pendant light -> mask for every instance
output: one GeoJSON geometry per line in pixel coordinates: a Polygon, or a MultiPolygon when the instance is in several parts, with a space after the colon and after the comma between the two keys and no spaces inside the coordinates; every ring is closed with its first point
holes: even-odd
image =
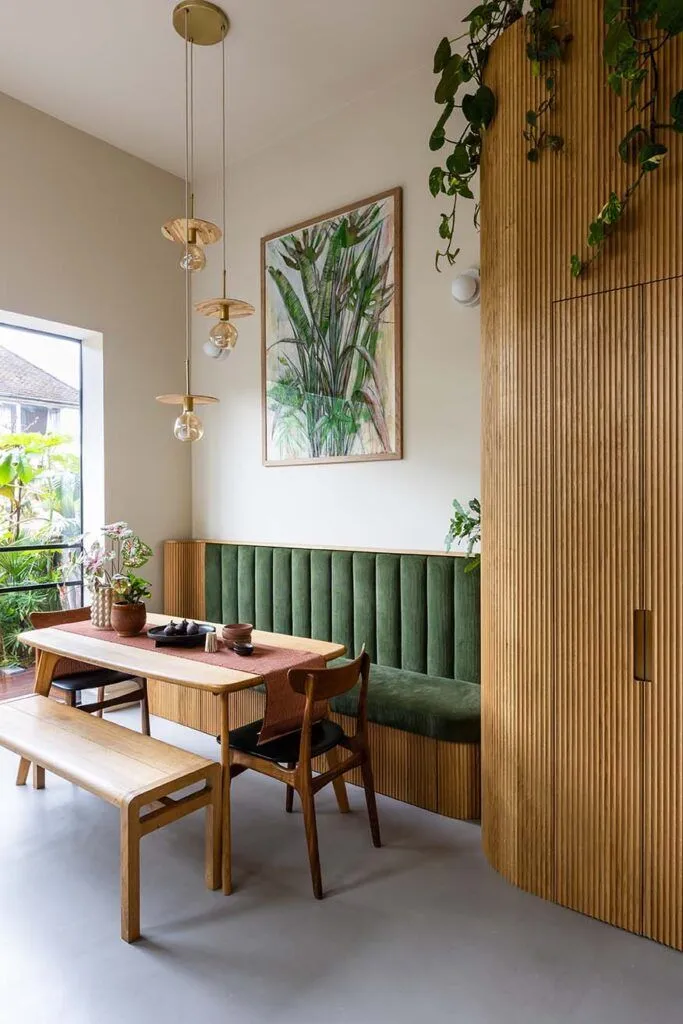
{"type": "Polygon", "coordinates": [[[194,195],[192,189],[194,171],[194,45],[208,46],[224,41],[229,27],[228,18],[220,8],[206,0],[180,0],[173,12],[173,26],[185,41],[185,216],[167,222],[161,230],[165,237],[183,245],[184,249],[181,266],[185,274],[185,298],[186,306],[185,329],[186,336],[185,371],[185,390],[183,394],[169,394],[156,397],[158,402],[181,406],[182,410],[174,425],[174,436],[182,442],[194,442],[201,439],[205,430],[194,409],[199,405],[215,403],[219,400],[211,396],[192,394],[191,382],[192,274],[205,266],[204,246],[220,240],[222,231],[214,223],[194,218],[194,195]]]}
{"type": "Polygon", "coordinates": [[[225,35],[222,41],[222,188],[221,192],[222,202],[222,254],[223,258],[222,279],[222,296],[198,302],[195,306],[196,311],[205,316],[218,318],[216,325],[210,330],[208,340],[203,347],[206,354],[216,358],[229,354],[235,346],[239,334],[233,320],[252,315],[255,311],[253,305],[245,301],[228,297],[227,286],[226,198],[227,194],[227,158],[226,127],[227,123],[226,108],[226,68],[225,35]]]}

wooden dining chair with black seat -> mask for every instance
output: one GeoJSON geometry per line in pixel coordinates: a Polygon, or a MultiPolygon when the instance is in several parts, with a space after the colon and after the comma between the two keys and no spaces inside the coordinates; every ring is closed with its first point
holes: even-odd
{"type": "MultiPolygon", "coordinates": [[[[364,648],[358,658],[342,667],[314,669],[290,669],[287,676],[293,697],[304,701],[300,728],[272,739],[261,741],[264,718],[231,731],[229,735],[231,779],[249,768],[279,780],[287,786],[286,810],[292,812],[294,791],[300,796],[303,812],[314,895],[318,900],[323,898],[314,797],[324,787],[333,782],[341,810],[348,811],[342,776],[353,769],[360,768],[365,794],[373,844],[380,848],[381,843],[367,726],[367,696],[370,668],[370,659],[364,648]],[[351,736],[328,718],[328,701],[358,686],[357,732],[351,736]],[[313,775],[312,763],[315,758],[327,754],[329,769],[321,774],[313,775]],[[349,755],[340,759],[340,749],[349,755]]],[[[292,710],[291,704],[288,710],[282,709],[282,720],[291,730],[292,710]]],[[[272,732],[276,723],[269,723],[272,732]]]]}
{"type": "MultiPolygon", "coordinates": [[[[143,734],[150,736],[150,721],[146,679],[139,679],[137,688],[107,699],[105,693],[106,687],[119,683],[131,681],[131,677],[125,673],[109,669],[103,669],[85,662],[65,658],[58,660],[51,686],[63,694],[66,704],[102,718],[103,710],[139,702],[141,707],[141,730],[143,734]],[[80,703],[80,692],[97,688],[97,700],[86,704],[80,703]]],[[[85,621],[90,618],[90,607],[84,607],[69,610],[34,612],[30,615],[31,625],[36,629],[46,628],[73,622],[85,621]]]]}

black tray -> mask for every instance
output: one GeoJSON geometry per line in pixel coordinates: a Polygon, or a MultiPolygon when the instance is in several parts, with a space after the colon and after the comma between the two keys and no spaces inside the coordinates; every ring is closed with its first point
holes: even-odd
{"type": "Polygon", "coordinates": [[[151,628],[147,631],[147,636],[155,641],[157,647],[166,646],[191,647],[205,644],[205,638],[208,633],[215,633],[215,627],[210,625],[203,624],[199,624],[199,632],[195,634],[191,634],[168,636],[164,635],[165,626],[159,626],[151,628]]]}

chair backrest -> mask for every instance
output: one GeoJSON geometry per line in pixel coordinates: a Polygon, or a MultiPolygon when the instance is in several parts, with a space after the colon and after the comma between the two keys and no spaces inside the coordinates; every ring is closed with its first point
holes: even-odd
{"type": "MultiPolygon", "coordinates": [[[[32,612],[29,617],[32,626],[36,629],[46,628],[67,623],[87,620],[90,616],[90,607],[80,607],[75,609],[52,611],[32,612]]],[[[94,665],[68,658],[60,658],[56,664],[53,676],[54,680],[93,671],[94,665]]]]}
{"type": "Polygon", "coordinates": [[[361,678],[361,690],[367,686],[369,676],[370,660],[369,656],[363,647],[360,655],[350,663],[339,667],[312,670],[298,669],[289,669],[288,678],[290,685],[295,692],[307,696],[310,688],[313,701],[325,701],[351,690],[361,678]]]}

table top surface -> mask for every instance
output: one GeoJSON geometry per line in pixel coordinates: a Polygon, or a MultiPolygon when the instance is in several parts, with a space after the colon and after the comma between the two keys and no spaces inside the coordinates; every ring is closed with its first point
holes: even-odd
{"type": "MultiPolygon", "coordinates": [[[[213,665],[164,653],[157,649],[141,649],[106,639],[104,631],[102,640],[52,627],[23,632],[19,638],[21,642],[36,649],[87,662],[96,666],[130,673],[135,676],[158,679],[217,694],[250,688],[263,680],[260,675],[213,665]]],[[[255,630],[253,634],[253,643],[318,654],[327,662],[343,655],[347,649],[341,644],[255,630]]],[[[171,616],[149,613],[147,617],[147,626],[164,625],[171,621],[171,616]]],[[[219,631],[222,624],[213,623],[219,631]]]]}

